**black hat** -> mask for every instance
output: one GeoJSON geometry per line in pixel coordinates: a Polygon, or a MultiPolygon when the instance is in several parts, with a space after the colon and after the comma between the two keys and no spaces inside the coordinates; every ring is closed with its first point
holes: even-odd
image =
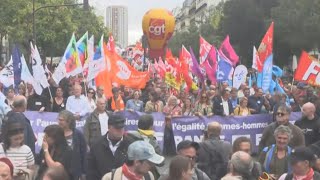
{"type": "Polygon", "coordinates": [[[108,125],[110,125],[118,129],[120,129],[124,127],[125,125],[125,118],[120,115],[111,115],[109,116],[108,125]]]}
{"type": "Polygon", "coordinates": [[[293,150],[292,151],[289,157],[291,164],[294,164],[300,161],[304,161],[306,160],[310,162],[310,163],[315,161],[316,160],[316,156],[314,154],[309,148],[305,147],[299,147],[293,150]]]}
{"type": "Polygon", "coordinates": [[[197,142],[193,142],[189,140],[183,140],[185,141],[181,141],[177,146],[177,151],[181,151],[179,150],[188,148],[192,147],[195,148],[197,151],[200,147],[199,144],[197,142]]]}

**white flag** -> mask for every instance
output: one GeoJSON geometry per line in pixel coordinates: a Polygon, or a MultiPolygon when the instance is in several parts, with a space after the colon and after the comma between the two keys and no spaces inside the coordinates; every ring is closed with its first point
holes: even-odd
{"type": "Polygon", "coordinates": [[[10,59],[10,60],[7,64],[0,72],[0,82],[6,87],[8,87],[14,84],[14,77],[13,64],[12,55],[10,59]]]}
{"type": "Polygon", "coordinates": [[[293,57],[292,68],[292,70],[295,71],[296,70],[298,65],[297,64],[297,57],[295,54],[293,57]]]}
{"type": "Polygon", "coordinates": [[[36,94],[41,95],[43,90],[42,85],[41,87],[40,82],[36,81],[34,77],[31,74],[27,66],[26,61],[24,55],[22,55],[21,58],[22,67],[21,68],[21,79],[27,83],[31,84],[32,85],[34,90],[36,94]]]}
{"type": "Polygon", "coordinates": [[[22,55],[21,58],[21,79],[27,83],[32,84],[33,84],[34,79],[32,75],[29,70],[27,65],[26,62],[24,55],[22,55]]]}
{"type": "Polygon", "coordinates": [[[101,71],[105,70],[106,66],[105,57],[103,46],[103,36],[102,36],[98,46],[97,45],[96,51],[92,60],[90,60],[89,65],[88,71],[88,75],[87,80],[88,82],[96,77],[101,71]]]}
{"type": "Polygon", "coordinates": [[[36,76],[35,81],[41,84],[43,88],[49,87],[49,84],[47,78],[45,74],[45,71],[42,65],[42,61],[38,50],[36,44],[34,48],[31,41],[30,45],[31,46],[31,50],[32,64],[33,75],[35,78],[36,76]]]}

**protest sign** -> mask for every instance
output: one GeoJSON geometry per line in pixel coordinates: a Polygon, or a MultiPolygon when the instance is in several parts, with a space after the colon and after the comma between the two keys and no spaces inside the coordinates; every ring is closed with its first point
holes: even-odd
{"type": "MultiPolygon", "coordinates": [[[[253,151],[256,151],[264,128],[272,122],[272,114],[259,114],[261,115],[239,116],[213,116],[209,117],[187,116],[177,117],[172,119],[172,128],[176,145],[183,140],[190,140],[200,142],[203,140],[203,131],[208,123],[216,121],[222,124],[222,132],[221,139],[228,141],[232,143],[237,137],[246,136],[252,140],[253,147],[253,151]]],[[[37,138],[36,147],[36,153],[41,149],[42,141],[44,135],[43,131],[47,125],[58,124],[57,119],[58,113],[46,112],[41,112],[28,111],[24,113],[30,121],[32,127],[37,138]]],[[[151,113],[154,119],[154,127],[155,135],[161,148],[163,146],[163,142],[165,123],[165,115],[162,113],[151,113]]],[[[139,117],[146,113],[136,112],[125,111],[117,113],[126,118],[126,131],[134,131],[138,129],[138,121],[139,117]]],[[[84,126],[86,117],[84,117],[79,121],[77,121],[76,127],[81,130],[84,126]]],[[[295,121],[301,117],[301,113],[291,113],[290,121],[295,121]]]]}

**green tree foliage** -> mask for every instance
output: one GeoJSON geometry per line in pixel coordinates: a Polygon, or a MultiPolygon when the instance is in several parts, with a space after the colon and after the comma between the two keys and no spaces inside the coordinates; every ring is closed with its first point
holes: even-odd
{"type": "Polygon", "coordinates": [[[206,19],[204,20],[202,24],[198,25],[194,24],[191,24],[187,31],[183,31],[175,32],[173,36],[169,42],[168,47],[172,50],[173,54],[177,56],[179,55],[179,51],[183,45],[189,50],[190,46],[192,48],[197,58],[198,56],[199,58],[199,46],[200,48],[199,41],[200,35],[210,43],[216,45],[220,44],[220,42],[224,39],[221,35],[220,25],[223,15],[223,9],[224,3],[222,2],[215,7],[210,8],[210,16],[206,19]]]}
{"type": "MultiPolygon", "coordinates": [[[[97,41],[103,33],[107,38],[107,30],[104,28],[103,19],[95,15],[92,8],[85,12],[82,6],[74,6],[70,7],[54,7],[39,9],[35,14],[35,22],[36,42],[42,54],[46,56],[62,56],[63,52],[67,45],[70,38],[73,32],[79,39],[87,30],[90,35],[94,34],[97,41]]],[[[29,41],[32,40],[32,1],[18,0],[0,0],[0,7],[6,7],[1,9],[0,14],[0,36],[8,35],[11,43],[21,44],[24,51],[28,52],[29,48],[29,41]]],[[[80,3],[76,0],[35,0],[35,9],[49,5],[54,5],[73,4],[80,3]]]]}
{"type": "Polygon", "coordinates": [[[221,30],[224,35],[230,35],[230,39],[231,43],[235,47],[236,51],[240,57],[241,62],[244,64],[251,64],[253,45],[258,45],[262,38],[266,28],[262,11],[257,5],[254,0],[230,0],[225,3],[223,13],[224,15],[221,21],[221,30]]]}
{"type": "Polygon", "coordinates": [[[275,50],[279,58],[286,60],[290,55],[295,54],[299,54],[302,49],[310,51],[314,48],[319,48],[320,38],[320,11],[319,13],[320,5],[320,0],[306,0],[302,1],[296,0],[280,0],[280,5],[272,9],[272,18],[275,23],[275,37],[276,45],[275,50]]]}

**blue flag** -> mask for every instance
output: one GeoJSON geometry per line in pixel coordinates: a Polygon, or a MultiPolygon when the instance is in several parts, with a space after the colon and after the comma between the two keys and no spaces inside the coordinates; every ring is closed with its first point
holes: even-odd
{"type": "Polygon", "coordinates": [[[264,63],[262,74],[262,89],[264,93],[268,92],[272,81],[273,65],[273,54],[271,54],[266,60],[264,63]]]}
{"type": "Polygon", "coordinates": [[[228,59],[219,53],[218,54],[218,67],[217,76],[217,80],[219,83],[222,82],[227,81],[231,79],[230,76],[230,74],[233,68],[231,63],[227,60],[228,59]]]}
{"type": "Polygon", "coordinates": [[[13,51],[12,57],[13,61],[14,80],[14,83],[16,87],[20,84],[21,80],[21,72],[22,68],[21,59],[21,55],[17,45],[15,45],[13,51]]]}

